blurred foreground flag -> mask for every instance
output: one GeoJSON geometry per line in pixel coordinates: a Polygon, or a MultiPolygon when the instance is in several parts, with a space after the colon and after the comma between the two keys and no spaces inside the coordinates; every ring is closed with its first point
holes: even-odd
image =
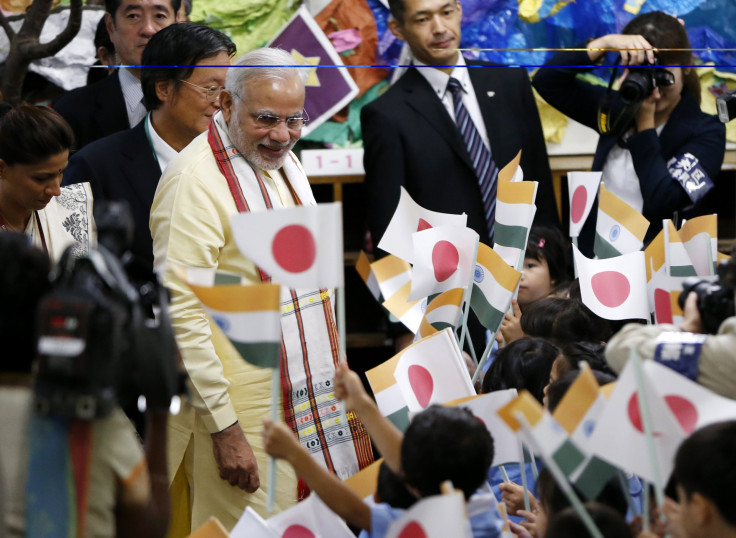
{"type": "Polygon", "coordinates": [[[328,536],[332,538],[354,538],[354,534],[350,531],[344,521],[326,506],[316,493],[312,492],[306,499],[272,517],[267,520],[268,525],[281,537],[307,538],[328,536]]]}
{"type": "Polygon", "coordinates": [[[308,72],[305,84],[305,101],[304,108],[308,114],[310,120],[301,132],[304,137],[347,105],[360,91],[346,68],[331,67],[344,65],[339,54],[307,9],[303,4],[279,31],[267,46],[280,48],[290,53],[294,58],[294,65],[302,65],[308,72]]]}
{"type": "Polygon", "coordinates": [[[241,252],[277,282],[289,288],[326,288],[343,286],[344,268],[341,202],[254,212],[237,213],[231,217],[232,231],[237,245],[241,252]]]}
{"type": "Polygon", "coordinates": [[[409,262],[413,262],[414,254],[414,247],[412,235],[416,232],[439,226],[449,226],[466,227],[467,221],[467,214],[458,215],[435,212],[423,208],[414,201],[405,189],[401,186],[401,193],[397,207],[386,229],[377,246],[381,249],[400,258],[409,262]]]}
{"type": "Polygon", "coordinates": [[[451,536],[460,538],[472,536],[470,532],[470,525],[465,513],[466,509],[464,497],[461,492],[454,492],[450,494],[432,496],[421,499],[390,525],[385,535],[386,538],[446,538],[451,536]]]}
{"type": "Polygon", "coordinates": [[[573,244],[574,261],[578,271],[582,302],[593,312],[603,318],[611,320],[626,319],[649,319],[649,306],[647,298],[646,275],[644,262],[645,256],[643,252],[639,251],[612,258],[600,260],[587,259],[573,244]]]}
{"type": "Polygon", "coordinates": [[[380,299],[381,293],[377,278],[371,267],[371,265],[365,252],[361,250],[356,265],[356,270],[366,285],[371,294],[378,302],[380,299]]]}

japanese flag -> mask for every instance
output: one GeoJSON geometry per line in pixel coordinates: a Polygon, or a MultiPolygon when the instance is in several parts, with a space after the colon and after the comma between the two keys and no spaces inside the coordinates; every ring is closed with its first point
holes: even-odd
{"type": "Polygon", "coordinates": [[[386,538],[425,538],[470,537],[470,526],[465,514],[465,505],[464,498],[461,492],[455,492],[447,495],[439,495],[423,498],[414,505],[403,515],[391,524],[386,533],[386,538]]]}
{"type": "MultiPolygon", "coordinates": [[[[655,473],[652,466],[641,413],[633,361],[630,359],[618,379],[612,394],[598,420],[587,447],[590,452],[621,468],[634,473],[648,481],[655,481],[655,473]]],[[[681,413],[679,401],[663,399],[648,376],[644,375],[644,390],[653,432],[653,441],[660,479],[665,482],[672,471],[675,453],[679,445],[686,436],[675,415],[681,413]]]]}
{"type": "Polygon", "coordinates": [[[432,404],[440,404],[475,394],[465,362],[451,330],[448,328],[424,339],[410,346],[403,351],[396,365],[394,375],[396,382],[410,412],[422,411],[432,404]]]}
{"type": "Polygon", "coordinates": [[[433,294],[441,293],[456,288],[467,288],[471,281],[471,271],[473,271],[479,235],[473,230],[467,227],[441,226],[413,233],[414,254],[411,289],[409,300],[418,300],[433,294]]]}
{"type": "Polygon", "coordinates": [[[270,527],[267,522],[260,517],[250,506],[248,506],[230,533],[230,538],[279,538],[280,534],[277,534],[275,530],[270,527]]]}
{"type": "Polygon", "coordinates": [[[342,286],[344,276],[341,202],[235,214],[231,220],[232,231],[237,245],[243,254],[272,277],[274,281],[290,288],[325,288],[342,286]]]}
{"type": "Polygon", "coordinates": [[[570,220],[569,229],[570,237],[578,237],[581,229],[589,214],[596,195],[601,178],[602,172],[581,172],[577,171],[567,173],[568,184],[570,215],[570,220]]]}
{"type": "Polygon", "coordinates": [[[412,262],[414,247],[412,237],[413,233],[437,226],[454,226],[465,227],[467,223],[467,214],[458,215],[441,213],[428,210],[421,207],[413,200],[402,186],[399,202],[390,222],[383,236],[378,244],[379,248],[400,258],[412,262]]]}
{"type": "Polygon", "coordinates": [[[646,276],[643,252],[639,251],[612,258],[597,260],[588,259],[573,245],[574,260],[578,271],[582,302],[601,318],[613,320],[638,318],[649,319],[649,307],[647,297],[646,276]]]}
{"type": "Polygon", "coordinates": [[[354,534],[350,531],[344,521],[327,507],[316,494],[312,493],[307,499],[276,515],[267,520],[268,525],[281,537],[306,538],[316,538],[326,536],[334,538],[354,538],[354,534]]]}
{"type": "Polygon", "coordinates": [[[519,461],[519,438],[513,430],[498,416],[497,411],[515,399],[518,395],[516,389],[506,389],[476,396],[450,403],[452,405],[469,409],[486,427],[492,435],[494,443],[494,456],[491,466],[496,466],[519,461]]]}

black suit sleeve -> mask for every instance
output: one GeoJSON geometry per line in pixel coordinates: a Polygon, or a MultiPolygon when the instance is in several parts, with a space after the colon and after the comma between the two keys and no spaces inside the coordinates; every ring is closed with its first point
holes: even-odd
{"type": "Polygon", "coordinates": [[[367,206],[370,210],[368,216],[368,223],[374,246],[377,246],[385,231],[398,204],[401,186],[405,184],[406,166],[399,130],[394,126],[390,113],[381,108],[369,104],[361,110],[361,119],[364,147],[365,184],[367,197],[367,206]]]}

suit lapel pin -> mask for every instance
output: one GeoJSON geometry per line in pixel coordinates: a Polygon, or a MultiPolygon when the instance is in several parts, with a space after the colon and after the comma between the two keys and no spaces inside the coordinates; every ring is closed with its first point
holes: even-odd
{"type": "Polygon", "coordinates": [[[487,94],[488,97],[491,98],[495,96],[495,91],[488,91],[487,94]]]}

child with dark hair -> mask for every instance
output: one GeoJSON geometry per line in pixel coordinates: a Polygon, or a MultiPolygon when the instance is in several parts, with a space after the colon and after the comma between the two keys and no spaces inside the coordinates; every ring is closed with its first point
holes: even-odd
{"type": "Polygon", "coordinates": [[[407,489],[406,483],[402,477],[392,471],[385,461],[382,461],[379,468],[377,483],[377,488],[374,494],[374,501],[377,503],[385,503],[394,508],[408,509],[417,502],[417,497],[407,489]]]}
{"type": "MultiPolygon", "coordinates": [[[[440,494],[440,485],[448,480],[465,495],[466,502],[482,486],[493,458],[493,440],[486,427],[465,408],[432,406],[415,416],[403,436],[379,411],[375,403],[366,392],[358,375],[348,369],[345,364],[336,368],[335,393],[338,398],[344,399],[348,408],[359,415],[390,470],[403,477],[409,490],[419,498],[440,494]]],[[[286,424],[264,420],[264,446],[269,455],[287,460],[299,475],[330,509],[354,527],[368,531],[371,537],[383,537],[391,524],[405,511],[387,504],[368,505],[351,489],[317,462],[300,444],[286,424]]],[[[486,511],[469,515],[473,537],[498,537],[503,525],[495,510],[489,505],[486,511]]]]}
{"type": "Polygon", "coordinates": [[[687,538],[714,537],[725,538],[736,537],[736,461],[733,457],[736,453],[736,421],[728,421],[707,426],[696,431],[682,443],[676,454],[674,473],[681,512],[681,521],[687,538]]]}
{"type": "Polygon", "coordinates": [[[587,342],[600,343],[606,341],[610,335],[610,330],[607,321],[597,316],[580,301],[561,297],[546,297],[535,302],[526,309],[520,320],[520,327],[523,335],[545,338],[560,346],[570,342],[587,342]]]}
{"type": "Polygon", "coordinates": [[[520,390],[526,389],[542,404],[543,391],[548,381],[552,366],[559,352],[558,348],[542,338],[522,338],[511,343],[499,350],[493,362],[483,378],[482,393],[485,393],[512,388],[520,390]]]}
{"type": "MultiPolygon", "coordinates": [[[[536,509],[533,513],[523,512],[529,520],[521,525],[534,536],[547,536],[548,524],[559,514],[571,506],[569,500],[548,469],[542,469],[539,474],[537,481],[537,489],[539,497],[536,509]]],[[[608,481],[594,501],[610,508],[622,518],[626,518],[627,508],[627,501],[618,478],[614,477],[608,481]]],[[[584,498],[580,492],[572,485],[573,489],[580,499],[584,498]]]]}
{"type": "Polygon", "coordinates": [[[499,331],[505,342],[510,342],[523,336],[519,325],[522,314],[530,305],[539,300],[565,291],[570,279],[569,268],[569,248],[562,234],[558,229],[538,226],[533,226],[530,230],[517,298],[513,303],[513,314],[507,313],[499,331]]]}
{"type": "MultiPolygon", "coordinates": [[[[599,503],[585,503],[585,509],[604,538],[634,538],[631,530],[622,516],[610,507],[599,503]]],[[[571,507],[563,510],[549,522],[545,538],[589,538],[590,533],[576,510],[571,507]]]]}

